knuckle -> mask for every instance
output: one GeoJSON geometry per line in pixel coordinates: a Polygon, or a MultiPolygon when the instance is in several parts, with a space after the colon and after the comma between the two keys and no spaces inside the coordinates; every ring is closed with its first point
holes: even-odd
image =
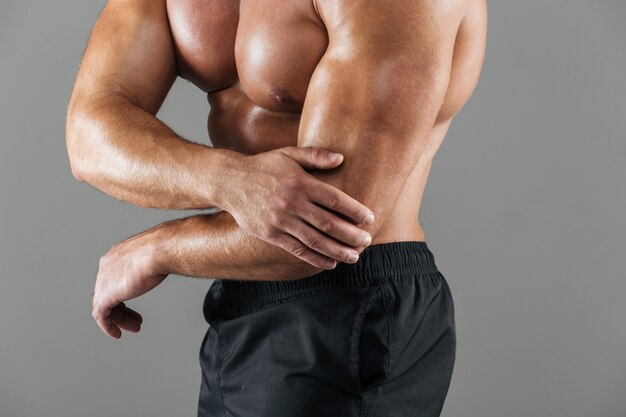
{"type": "Polygon", "coordinates": [[[312,235],[308,233],[303,233],[301,237],[302,242],[307,246],[311,248],[319,248],[321,244],[322,240],[320,236],[312,235]]]}
{"type": "Polygon", "coordinates": [[[302,245],[296,244],[292,244],[290,247],[290,252],[294,255],[298,257],[302,257],[306,253],[306,249],[302,245]]]}
{"type": "Polygon", "coordinates": [[[321,237],[317,236],[310,238],[309,243],[309,247],[317,249],[321,248],[323,240],[321,237]]]}
{"type": "Polygon", "coordinates": [[[291,206],[292,199],[287,195],[282,195],[277,197],[276,202],[278,207],[283,210],[287,210],[292,207],[291,206]]]}
{"type": "Polygon", "coordinates": [[[293,248],[290,241],[284,236],[280,236],[282,237],[277,237],[275,240],[275,244],[279,247],[286,251],[290,253],[293,253],[293,248]]]}
{"type": "Polygon", "coordinates": [[[313,159],[318,160],[318,159],[322,159],[324,155],[323,154],[323,150],[320,148],[313,147],[310,152],[311,152],[313,159]]]}
{"type": "Polygon", "coordinates": [[[286,198],[284,202],[283,203],[283,207],[284,207],[289,210],[291,210],[295,208],[294,203],[295,203],[293,198],[286,198]]]}
{"type": "Polygon", "coordinates": [[[332,209],[335,209],[340,206],[339,205],[341,201],[340,197],[336,193],[332,193],[329,197],[328,200],[328,207],[332,209]]]}
{"type": "Polygon", "coordinates": [[[308,232],[307,232],[300,227],[297,231],[296,237],[303,243],[306,245],[309,240],[309,236],[308,232]]]}
{"type": "Polygon", "coordinates": [[[277,232],[278,232],[286,229],[287,225],[287,223],[284,217],[278,216],[274,222],[275,228],[271,230],[277,232]]]}
{"type": "Polygon", "coordinates": [[[277,215],[276,211],[272,210],[267,213],[267,215],[265,219],[267,220],[265,227],[259,225],[260,229],[265,232],[269,231],[271,227],[268,225],[275,225],[279,220],[281,216],[277,215]]]}
{"type": "MultiPolygon", "coordinates": [[[[283,221],[281,216],[275,211],[270,211],[267,215],[267,219],[271,225],[277,225],[281,223],[283,221]]],[[[267,230],[271,230],[268,226],[267,230]]]]}
{"type": "Polygon", "coordinates": [[[272,227],[268,227],[263,229],[262,234],[263,237],[268,240],[274,240],[279,236],[280,232],[276,229],[272,227]]]}
{"type": "Polygon", "coordinates": [[[281,198],[282,197],[277,197],[275,200],[275,204],[278,209],[283,210],[285,209],[285,199],[281,198]]]}
{"type": "Polygon", "coordinates": [[[335,223],[331,218],[327,216],[323,216],[320,221],[320,227],[322,231],[326,233],[330,233],[336,230],[336,225],[335,223]]]}
{"type": "Polygon", "coordinates": [[[291,199],[294,195],[296,195],[301,191],[303,186],[304,186],[304,182],[302,176],[298,174],[291,174],[284,177],[282,181],[283,181],[284,188],[286,192],[285,198],[291,199]]]}

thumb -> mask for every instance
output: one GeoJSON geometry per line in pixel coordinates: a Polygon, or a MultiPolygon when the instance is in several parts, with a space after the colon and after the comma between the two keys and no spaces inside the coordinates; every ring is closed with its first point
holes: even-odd
{"type": "Polygon", "coordinates": [[[299,163],[303,168],[314,169],[328,169],[333,168],[339,165],[343,162],[343,156],[341,153],[333,152],[324,148],[320,148],[308,146],[306,147],[289,146],[281,149],[281,151],[299,163]]]}

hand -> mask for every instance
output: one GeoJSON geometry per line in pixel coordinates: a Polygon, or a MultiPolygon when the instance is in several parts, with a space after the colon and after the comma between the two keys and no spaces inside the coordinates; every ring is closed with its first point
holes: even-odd
{"type": "Polygon", "coordinates": [[[246,232],[283,249],[318,268],[331,269],[336,266],[336,261],[351,263],[357,262],[359,254],[354,248],[362,249],[371,243],[371,236],[352,222],[337,215],[333,211],[343,215],[357,223],[373,224],[374,214],[365,206],[340,190],[318,179],[304,169],[330,169],[339,166],[343,160],[343,155],[320,148],[290,146],[249,156],[243,159],[240,175],[233,176],[233,183],[224,202],[225,208],[235,219],[240,227],[246,232]]]}
{"type": "Polygon", "coordinates": [[[100,258],[98,271],[92,301],[92,315],[103,332],[116,339],[121,338],[121,329],[137,333],[143,320],[140,314],[127,307],[124,302],[142,295],[156,287],[166,278],[167,274],[158,273],[156,269],[156,258],[155,247],[149,238],[150,231],[144,231],[112,246],[109,251],[100,258]]]}

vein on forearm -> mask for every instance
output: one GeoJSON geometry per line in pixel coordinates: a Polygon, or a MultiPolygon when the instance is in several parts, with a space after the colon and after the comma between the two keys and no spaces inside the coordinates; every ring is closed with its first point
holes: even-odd
{"type": "Polygon", "coordinates": [[[72,112],[71,121],[68,125],[68,148],[73,158],[73,167],[81,179],[112,197],[145,208],[174,209],[203,209],[219,207],[219,184],[224,184],[227,168],[240,155],[232,150],[216,148],[182,138],[161,121],[141,108],[131,103],[124,97],[110,95],[105,98],[92,98],[89,103],[72,112]]]}
{"type": "Polygon", "coordinates": [[[199,278],[254,280],[275,280],[296,279],[312,275],[322,270],[303,261],[284,250],[247,233],[239,227],[232,215],[225,211],[215,213],[198,215],[166,222],[157,227],[157,243],[161,250],[162,261],[167,272],[199,278]]]}

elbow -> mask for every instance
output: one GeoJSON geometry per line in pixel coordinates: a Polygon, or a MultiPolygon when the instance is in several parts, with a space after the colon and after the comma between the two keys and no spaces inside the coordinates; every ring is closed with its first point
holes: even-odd
{"type": "Polygon", "coordinates": [[[69,118],[66,127],[66,146],[70,169],[73,176],[76,180],[83,182],[85,181],[85,168],[86,162],[83,156],[84,152],[81,151],[83,147],[81,136],[78,132],[78,130],[75,125],[75,122],[69,118]]]}
{"type": "Polygon", "coordinates": [[[94,135],[93,133],[95,128],[93,119],[89,114],[89,112],[79,107],[75,106],[67,113],[65,134],[66,140],[66,148],[71,172],[75,179],[82,182],[86,181],[89,174],[89,167],[94,167],[94,162],[90,159],[93,154],[90,150],[92,146],[90,143],[94,135]]]}
{"type": "Polygon", "coordinates": [[[83,168],[82,162],[81,164],[80,141],[75,124],[76,123],[72,116],[68,115],[66,123],[66,148],[71,172],[75,179],[79,181],[84,181],[83,168]]]}
{"type": "Polygon", "coordinates": [[[80,182],[85,182],[84,176],[83,176],[81,171],[79,171],[75,163],[72,163],[70,159],[70,169],[72,174],[74,178],[80,182]]]}

